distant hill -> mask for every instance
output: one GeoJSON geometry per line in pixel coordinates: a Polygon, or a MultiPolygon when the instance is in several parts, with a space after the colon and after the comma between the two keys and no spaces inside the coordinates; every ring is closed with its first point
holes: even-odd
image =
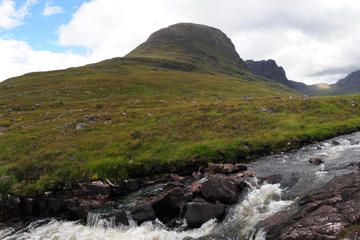
{"type": "Polygon", "coordinates": [[[355,94],[360,93],[360,70],[359,70],[351,73],[343,79],[340,80],[336,83],[332,85],[331,86],[332,91],[339,95],[346,94],[355,94]]]}
{"type": "Polygon", "coordinates": [[[311,85],[307,85],[303,83],[290,80],[287,79],[285,70],[274,61],[275,60],[269,60],[255,61],[251,60],[247,60],[246,63],[251,72],[259,76],[261,76],[271,80],[277,83],[280,83],[288,87],[298,91],[304,94],[315,96],[338,95],[351,94],[355,94],[360,93],[360,70],[350,74],[345,78],[341,80],[334,84],[320,83],[311,85]]]}

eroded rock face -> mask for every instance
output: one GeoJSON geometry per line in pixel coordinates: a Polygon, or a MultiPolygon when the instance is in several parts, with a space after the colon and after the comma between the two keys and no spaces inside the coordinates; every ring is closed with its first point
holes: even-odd
{"type": "Polygon", "coordinates": [[[360,220],[360,173],[351,173],[336,178],[321,188],[301,197],[298,203],[298,207],[289,211],[280,213],[266,220],[264,224],[271,224],[266,228],[267,234],[267,240],[276,239],[284,240],[323,239],[338,239],[341,237],[346,237],[349,239],[359,239],[358,230],[358,224],[360,220]]]}

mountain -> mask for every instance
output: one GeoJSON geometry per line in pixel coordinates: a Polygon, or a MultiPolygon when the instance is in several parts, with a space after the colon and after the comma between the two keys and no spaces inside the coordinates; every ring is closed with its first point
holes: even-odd
{"type": "Polygon", "coordinates": [[[303,83],[290,80],[287,79],[285,70],[274,61],[275,60],[265,60],[257,61],[249,60],[245,61],[245,62],[252,73],[266,78],[274,82],[282,84],[290,88],[305,94],[312,96],[344,95],[345,94],[355,94],[360,93],[360,70],[350,74],[345,78],[341,80],[334,84],[320,83],[311,85],[307,85],[303,83]]]}
{"type": "Polygon", "coordinates": [[[348,94],[355,94],[360,93],[360,70],[356,71],[351,73],[343,79],[339,80],[339,81],[332,85],[331,84],[331,88],[337,95],[348,94]]]}
{"type": "Polygon", "coordinates": [[[129,53],[126,57],[145,57],[170,59],[176,61],[181,61],[190,63],[195,65],[200,71],[210,73],[208,72],[220,71],[225,73],[240,72],[246,70],[246,65],[237,53],[233,44],[229,38],[220,30],[215,28],[203,25],[190,23],[179,23],[160,30],[154,33],[142,44],[129,53]]]}

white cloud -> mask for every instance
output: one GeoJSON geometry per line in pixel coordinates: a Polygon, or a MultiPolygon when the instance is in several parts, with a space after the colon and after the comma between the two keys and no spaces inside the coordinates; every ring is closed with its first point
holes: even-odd
{"type": "Polygon", "coordinates": [[[45,16],[49,16],[57,14],[59,14],[63,13],[63,8],[60,6],[53,6],[51,2],[46,2],[45,7],[43,11],[43,15],[45,16]]]}
{"type": "Polygon", "coordinates": [[[9,29],[22,24],[22,21],[25,16],[28,15],[30,7],[38,2],[36,1],[38,0],[26,0],[26,2],[20,8],[16,9],[15,2],[16,1],[10,0],[2,0],[0,3],[0,29],[9,29]]]}
{"type": "Polygon", "coordinates": [[[339,67],[344,70],[349,65],[360,68],[360,53],[356,53],[357,44],[360,40],[360,20],[359,16],[360,2],[356,0],[320,0],[316,1],[308,0],[276,0],[272,1],[258,0],[226,0],[222,1],[212,0],[156,0],[152,1],[138,0],[127,1],[109,0],[93,0],[82,5],[74,15],[69,23],[60,27],[59,32],[59,43],[64,46],[83,46],[92,50],[94,59],[101,59],[124,55],[141,43],[153,32],[160,28],[179,22],[193,22],[205,24],[217,27],[224,31],[233,41],[241,57],[245,59],[265,59],[272,58],[285,67],[290,79],[313,83],[321,81],[333,81],[347,73],[339,72],[328,74],[322,74],[329,68],[339,67]]]}
{"type": "Polygon", "coordinates": [[[71,53],[72,52],[62,53],[55,53],[48,51],[37,51],[32,49],[26,42],[22,41],[13,40],[0,38],[0,47],[1,51],[0,60],[0,65],[3,66],[3,71],[0,72],[0,79],[2,80],[22,74],[30,72],[39,71],[44,71],[56,69],[60,69],[74,66],[78,66],[86,64],[89,60],[89,56],[83,56],[71,53]]]}

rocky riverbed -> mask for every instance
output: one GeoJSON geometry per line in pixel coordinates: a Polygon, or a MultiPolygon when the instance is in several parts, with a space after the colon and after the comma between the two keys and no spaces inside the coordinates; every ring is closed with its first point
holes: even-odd
{"type": "Polygon", "coordinates": [[[188,176],[180,176],[173,174],[163,175],[153,179],[137,179],[115,182],[105,181],[64,185],[36,198],[1,197],[2,221],[8,220],[6,225],[0,225],[0,237],[6,239],[32,239],[57,237],[61,239],[232,239],[359,239],[359,201],[360,177],[358,161],[360,154],[360,133],[355,133],[306,146],[299,150],[266,157],[248,165],[238,164],[211,164],[188,176]]]}
{"type": "Polygon", "coordinates": [[[188,228],[196,228],[213,218],[220,220],[224,219],[228,207],[237,202],[242,193],[246,191],[247,185],[246,181],[256,174],[246,170],[248,166],[241,164],[209,164],[208,167],[194,173],[190,176],[182,177],[175,174],[165,174],[153,180],[133,179],[114,183],[110,181],[101,181],[69,184],[60,186],[56,189],[34,198],[22,198],[14,196],[2,196],[0,200],[1,208],[1,216],[4,221],[15,222],[19,219],[35,217],[60,217],[64,219],[89,221],[93,213],[97,213],[109,219],[114,219],[115,225],[129,225],[129,217],[139,225],[148,221],[158,220],[170,227],[179,227],[182,223],[182,219],[186,219],[188,228]]]}

